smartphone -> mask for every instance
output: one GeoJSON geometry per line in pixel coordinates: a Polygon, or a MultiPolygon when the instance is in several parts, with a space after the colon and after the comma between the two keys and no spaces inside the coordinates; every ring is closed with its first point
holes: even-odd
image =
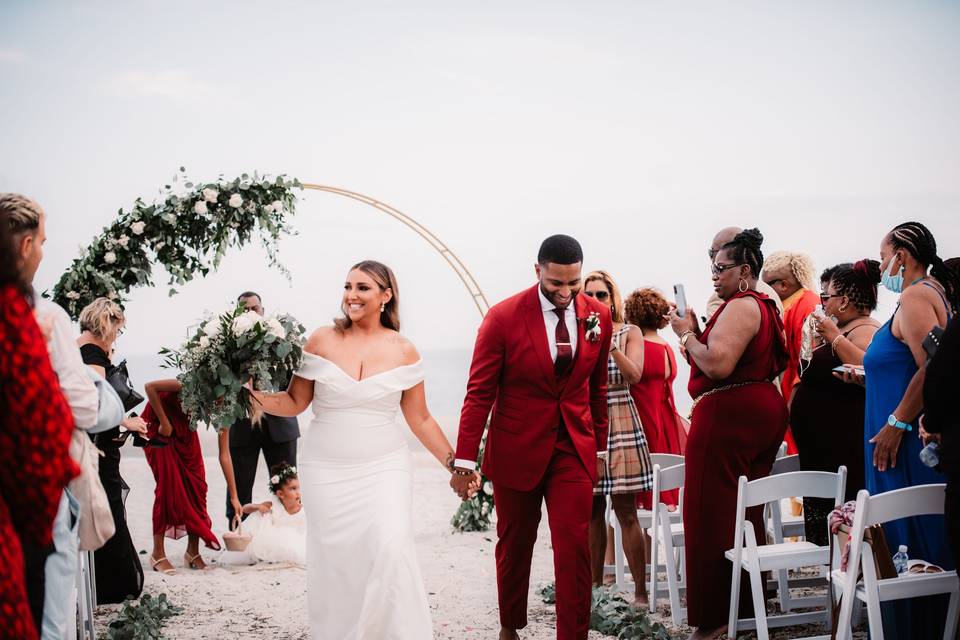
{"type": "Polygon", "coordinates": [[[685,297],[684,286],[681,284],[675,284],[673,288],[677,312],[678,316],[683,317],[685,316],[687,309],[687,302],[685,297]]]}
{"type": "Polygon", "coordinates": [[[862,366],[854,365],[841,365],[832,369],[833,372],[842,373],[850,373],[862,376],[866,375],[862,366]]]}

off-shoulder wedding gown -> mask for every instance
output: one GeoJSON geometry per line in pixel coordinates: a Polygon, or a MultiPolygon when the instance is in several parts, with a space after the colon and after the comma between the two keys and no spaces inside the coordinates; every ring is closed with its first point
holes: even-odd
{"type": "Polygon", "coordinates": [[[403,640],[432,638],[431,618],[415,550],[412,522],[412,484],[410,455],[398,417],[401,393],[423,381],[422,362],[403,366],[357,381],[332,362],[306,352],[298,376],[315,381],[313,419],[302,443],[297,463],[307,519],[307,560],[308,606],[312,637],[316,640],[403,640]]]}

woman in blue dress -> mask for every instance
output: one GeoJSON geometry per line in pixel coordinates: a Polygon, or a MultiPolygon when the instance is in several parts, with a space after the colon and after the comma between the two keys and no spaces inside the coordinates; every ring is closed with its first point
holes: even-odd
{"type": "MultiPolygon", "coordinates": [[[[876,333],[864,357],[866,384],[865,429],[865,477],[867,490],[873,495],[910,486],[945,482],[944,476],[923,464],[918,457],[923,445],[919,437],[919,417],[923,411],[922,392],[926,354],[921,343],[934,325],[945,326],[960,304],[960,283],[955,273],[948,269],[937,255],[935,239],[925,226],[917,222],[907,222],[896,227],[885,236],[881,244],[881,283],[892,292],[902,294],[892,317],[876,333]]],[[[925,516],[889,522],[884,527],[890,549],[906,544],[910,558],[920,558],[951,570],[955,564],[947,543],[942,516],[925,516]]],[[[938,596],[883,604],[884,634],[892,638],[942,638],[947,604],[945,597],[938,596]]]]}

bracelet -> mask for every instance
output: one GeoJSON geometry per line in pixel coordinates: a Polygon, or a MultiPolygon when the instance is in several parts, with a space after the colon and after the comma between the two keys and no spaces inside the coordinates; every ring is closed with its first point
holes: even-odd
{"type": "Polygon", "coordinates": [[[831,349],[834,353],[836,348],[838,342],[845,337],[841,332],[831,343],[831,349]]]}
{"type": "Polygon", "coordinates": [[[686,341],[689,339],[689,335],[696,335],[696,332],[692,330],[687,330],[680,335],[679,341],[681,346],[685,348],[686,341]]]}
{"type": "Polygon", "coordinates": [[[476,472],[472,471],[469,471],[457,468],[455,468],[451,471],[454,475],[463,476],[471,476],[476,472]]]}

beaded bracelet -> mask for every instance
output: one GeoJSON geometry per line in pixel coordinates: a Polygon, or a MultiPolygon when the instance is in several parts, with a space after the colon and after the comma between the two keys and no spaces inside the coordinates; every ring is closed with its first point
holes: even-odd
{"type": "Polygon", "coordinates": [[[831,349],[835,354],[836,347],[838,342],[845,337],[843,334],[839,334],[831,343],[831,349]]]}

